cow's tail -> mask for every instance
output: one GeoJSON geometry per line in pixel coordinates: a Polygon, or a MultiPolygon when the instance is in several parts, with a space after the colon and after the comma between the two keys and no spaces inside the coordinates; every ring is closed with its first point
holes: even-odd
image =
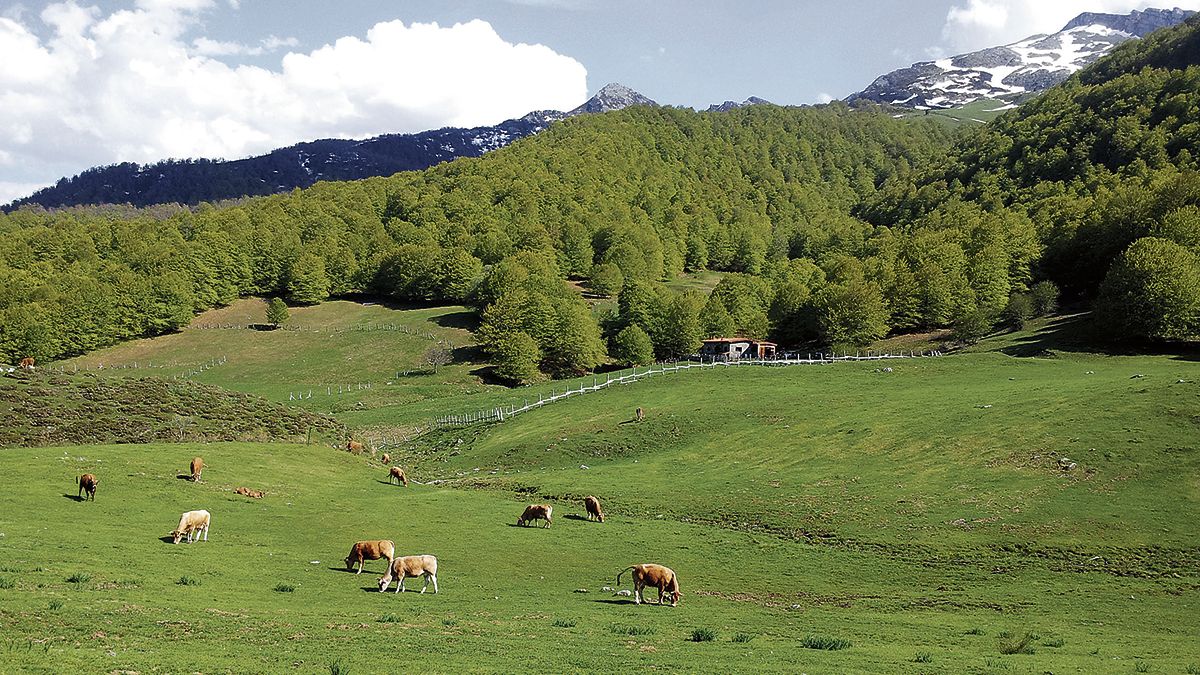
{"type": "Polygon", "coordinates": [[[621,578],[624,573],[633,570],[635,566],[630,566],[619,572],[616,578],[616,586],[620,586],[621,582],[621,578]]]}

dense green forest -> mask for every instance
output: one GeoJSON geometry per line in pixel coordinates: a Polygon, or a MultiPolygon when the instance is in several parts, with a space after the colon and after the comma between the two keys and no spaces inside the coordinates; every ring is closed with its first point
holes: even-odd
{"type": "Polygon", "coordinates": [[[1070,296],[1097,303],[1098,314],[1115,335],[1189,340],[1200,332],[1200,75],[1197,19],[1124,46],[1094,66],[994,123],[956,139],[934,121],[895,120],[883,111],[832,104],[815,108],[756,106],[717,114],[645,107],[571,119],[495,153],[387,178],[317,185],[305,190],[217,207],[91,208],[49,212],[27,208],[0,218],[0,358],[53,358],[184,326],[195,312],[253,294],[312,304],[333,295],[366,292],[417,303],[466,302],[479,309],[481,341],[497,361],[500,374],[516,382],[586,372],[610,358],[626,363],[690,354],[707,335],[770,336],[787,345],[860,346],[891,332],[953,325],[963,339],[1053,308],[1060,287],[1070,296]],[[669,291],[659,283],[682,273],[708,269],[729,272],[709,297],[669,291]],[[617,312],[597,320],[570,279],[596,294],[617,296],[617,312]]]}
{"type": "Polygon", "coordinates": [[[1200,96],[1200,20],[1193,18],[1184,25],[1124,44],[1094,66],[956,143],[948,158],[924,170],[894,179],[855,213],[872,223],[918,229],[961,218],[962,211],[984,210],[999,217],[1029,218],[1045,251],[1033,269],[1037,276],[1055,281],[1066,293],[1094,302],[1110,334],[1146,338],[1187,339],[1200,335],[1200,96]]]}

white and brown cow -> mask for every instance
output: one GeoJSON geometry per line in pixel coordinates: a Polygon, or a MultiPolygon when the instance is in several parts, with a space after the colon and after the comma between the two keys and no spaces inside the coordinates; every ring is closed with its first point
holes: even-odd
{"type": "Polygon", "coordinates": [[[201,541],[201,534],[206,543],[211,520],[210,512],[203,510],[194,510],[182,514],[179,524],[170,534],[173,538],[173,543],[177,545],[186,534],[188,543],[192,543],[194,534],[195,541],[201,541]]]}
{"type": "Polygon", "coordinates": [[[399,593],[404,591],[404,582],[406,578],[424,577],[424,584],[421,592],[423,594],[431,581],[433,585],[434,595],[438,593],[437,571],[438,565],[436,557],[431,555],[416,555],[395,558],[392,562],[384,576],[378,580],[380,592],[384,592],[395,578],[398,582],[396,592],[399,593]]]}

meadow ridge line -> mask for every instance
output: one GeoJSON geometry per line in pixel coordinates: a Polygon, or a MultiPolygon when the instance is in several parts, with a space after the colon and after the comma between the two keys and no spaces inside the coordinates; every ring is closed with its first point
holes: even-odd
{"type": "Polygon", "coordinates": [[[636,367],[632,368],[632,373],[614,378],[608,373],[604,382],[599,382],[599,375],[593,376],[593,386],[584,386],[581,382],[578,389],[572,389],[570,384],[565,384],[563,393],[540,397],[537,401],[518,407],[514,404],[435,418],[424,428],[418,427],[416,434],[398,442],[383,440],[371,446],[377,450],[397,448],[437,429],[448,427],[466,427],[481,423],[500,423],[524,412],[577,395],[596,392],[617,384],[627,384],[658,375],[708,369],[754,366],[769,367],[782,367],[804,365],[831,365],[842,362],[906,360],[942,357],[943,353],[939,349],[926,352],[902,354],[890,354],[829,356],[819,353],[815,359],[810,353],[807,358],[759,359],[744,359],[693,363],[676,361],[672,366],[662,365],[649,367],[646,372],[638,373],[636,367]]]}

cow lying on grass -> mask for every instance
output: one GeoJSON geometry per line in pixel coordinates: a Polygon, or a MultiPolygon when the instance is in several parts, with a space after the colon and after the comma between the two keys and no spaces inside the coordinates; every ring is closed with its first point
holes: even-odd
{"type": "Polygon", "coordinates": [[[408,480],[404,471],[398,467],[391,467],[389,474],[389,483],[403,484],[406,488],[408,485],[408,480]]]}
{"type": "Polygon", "coordinates": [[[244,487],[239,487],[235,489],[235,493],[241,495],[252,498],[260,499],[264,496],[264,492],[244,487]]]}
{"type": "Polygon", "coordinates": [[[77,498],[86,492],[87,497],[84,497],[84,501],[90,499],[94,502],[95,498],[95,492],[98,485],[98,479],[92,474],[89,473],[79,476],[78,481],[79,489],[77,493],[77,498]]]}
{"type": "Polygon", "coordinates": [[[345,561],[347,571],[351,570],[356,562],[359,566],[356,574],[362,574],[364,560],[376,560],[382,558],[386,558],[390,567],[394,557],[394,543],[390,540],[370,540],[356,542],[352,547],[345,561]]]}
{"type": "Polygon", "coordinates": [[[658,588],[658,595],[657,604],[661,604],[665,595],[670,592],[671,606],[676,606],[680,598],[678,579],[674,571],[667,567],[656,564],[638,564],[621,571],[617,576],[616,582],[619,586],[621,577],[626,571],[631,571],[634,583],[634,596],[636,604],[641,604],[643,600],[643,589],[648,586],[658,588]]]}
{"type": "Polygon", "coordinates": [[[421,592],[423,594],[431,581],[436,595],[438,593],[437,572],[437,558],[431,555],[418,555],[394,558],[386,574],[378,580],[380,592],[386,591],[393,579],[398,580],[396,592],[404,592],[404,582],[406,578],[424,577],[424,584],[421,592]]]}
{"type": "Polygon", "coordinates": [[[584,500],[585,507],[587,514],[587,518],[590,520],[594,518],[600,522],[604,522],[604,515],[601,509],[600,504],[597,498],[593,496],[586,496],[584,500]]]}
{"type": "Polygon", "coordinates": [[[522,515],[517,521],[517,526],[524,526],[532,523],[533,521],[541,519],[546,521],[545,527],[550,528],[552,521],[552,514],[553,506],[544,504],[535,504],[527,506],[522,515]]]}
{"type": "Polygon", "coordinates": [[[209,512],[205,510],[196,510],[183,513],[176,529],[169,534],[173,537],[173,543],[177,545],[186,534],[188,543],[192,543],[194,534],[196,541],[200,541],[202,533],[204,542],[206,541],[211,519],[209,512]]]}

